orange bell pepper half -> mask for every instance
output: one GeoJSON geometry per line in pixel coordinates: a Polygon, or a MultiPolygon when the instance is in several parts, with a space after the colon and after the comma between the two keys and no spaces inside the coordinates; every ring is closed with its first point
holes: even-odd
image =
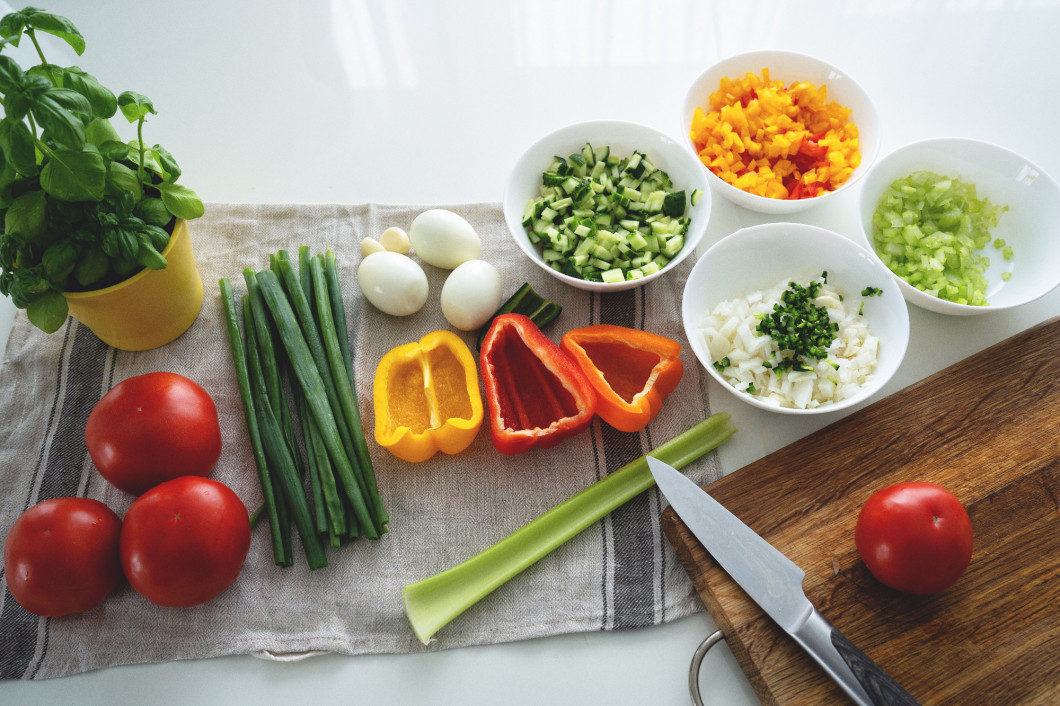
{"type": "Polygon", "coordinates": [[[375,437],[377,442],[396,456],[410,462],[426,461],[439,450],[448,454],[460,453],[473,442],[481,426],[484,414],[475,358],[463,340],[449,330],[439,330],[424,336],[419,341],[398,346],[384,355],[377,367],[374,382],[375,437]]]}
{"type": "Polygon", "coordinates": [[[596,412],[596,394],[579,367],[566,352],[545,336],[533,321],[524,315],[511,313],[497,316],[482,343],[480,362],[492,440],[497,451],[508,455],[519,454],[535,447],[547,448],[586,429],[596,412]]]}
{"type": "Polygon", "coordinates": [[[664,398],[675,389],[683,374],[683,365],[679,357],[683,346],[674,340],[652,333],[615,325],[597,325],[570,330],[562,338],[560,346],[571,355],[598,394],[597,412],[602,419],[619,431],[634,432],[643,429],[660,411],[664,398]]]}

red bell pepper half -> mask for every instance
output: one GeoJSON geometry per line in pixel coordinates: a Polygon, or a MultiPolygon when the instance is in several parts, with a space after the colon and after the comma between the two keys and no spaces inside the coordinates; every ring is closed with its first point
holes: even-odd
{"type": "Polygon", "coordinates": [[[547,448],[586,429],[594,416],[597,403],[596,393],[579,367],[566,352],[545,336],[529,318],[520,314],[504,314],[495,319],[484,340],[480,353],[480,365],[492,440],[496,449],[503,454],[512,455],[525,452],[534,447],[547,448]]]}

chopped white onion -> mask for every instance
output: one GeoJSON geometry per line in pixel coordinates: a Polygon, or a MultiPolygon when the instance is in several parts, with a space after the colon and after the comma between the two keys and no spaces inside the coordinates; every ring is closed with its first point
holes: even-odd
{"type": "Polygon", "coordinates": [[[871,380],[877,364],[878,340],[870,331],[864,317],[859,312],[861,298],[846,302],[827,282],[821,286],[814,303],[827,309],[830,320],[838,325],[835,339],[829,348],[827,358],[815,362],[803,361],[813,366],[813,371],[788,370],[778,376],[774,370],[764,365],[768,360],[780,361],[782,352],[770,336],[756,332],[760,319],[771,313],[791,280],[785,279],[772,288],[722,302],[704,316],[699,325],[699,332],[714,362],[728,357],[730,365],[720,373],[736,390],[745,391],[753,384],[755,397],[766,403],[788,408],[811,409],[845,400],[856,393],[871,380]]]}

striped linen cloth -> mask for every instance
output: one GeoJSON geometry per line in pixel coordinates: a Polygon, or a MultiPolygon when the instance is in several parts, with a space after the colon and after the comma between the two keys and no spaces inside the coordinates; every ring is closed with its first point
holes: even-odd
{"type": "MultiPolygon", "coordinates": [[[[642,433],[620,433],[596,419],[589,432],[547,449],[507,458],[494,450],[485,427],[468,450],[415,465],[399,461],[373,440],[372,383],[376,364],[386,351],[446,325],[437,298],[447,272],[425,265],[432,291],[425,308],[411,317],[392,318],[367,305],[355,283],[360,239],[396,225],[407,229],[415,216],[429,206],[365,205],[209,205],[206,216],[189,225],[206,294],[202,313],[189,331],[173,343],[151,352],[129,353],[107,347],[74,320],[52,335],[41,334],[18,312],[0,374],[0,530],[5,534],[22,511],[46,498],[79,495],[103,500],[121,517],[133,498],[106,483],[91,465],[82,434],[91,407],[114,384],[132,375],[165,370],[183,374],[199,382],[216,400],[222,427],[223,453],[211,476],[233,488],[251,511],[262,502],[229,352],[217,281],[228,276],[241,294],[243,267],[266,268],[270,253],[303,245],[336,251],[344,283],[360,406],[383,498],[391,517],[390,532],[378,541],[362,540],[329,552],[330,566],[310,573],[300,552],[292,568],[274,565],[266,526],[257,526],[244,570],[234,585],[209,603],[191,608],[159,608],[123,584],[99,607],[79,615],[47,620],[28,613],[13,600],[4,582],[0,596],[0,678],[45,679],[123,664],[168,661],[247,653],[277,659],[313,653],[404,653],[519,640],[561,633],[625,629],[667,622],[703,610],[695,591],[660,530],[661,499],[654,489],[632,500],[505,585],[439,632],[432,644],[423,647],[409,628],[402,608],[402,587],[468,558],[595,481],[706,418],[710,410],[697,362],[686,345],[684,377],[654,422],[642,433]]],[[[598,323],[622,324],[683,340],[679,299],[691,262],[668,277],[624,293],[597,295],[570,288],[539,270],[511,242],[498,203],[446,206],[467,218],[483,239],[483,257],[499,268],[506,296],[524,282],[563,306],[563,313],[545,332],[554,340],[571,328],[598,323]]],[[[721,475],[714,453],[686,469],[702,485],[721,475]]]]}

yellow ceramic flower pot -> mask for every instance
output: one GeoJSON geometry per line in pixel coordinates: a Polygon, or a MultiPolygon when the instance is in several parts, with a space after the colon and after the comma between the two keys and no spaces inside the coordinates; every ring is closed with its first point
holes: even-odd
{"type": "Polygon", "coordinates": [[[175,225],[169,242],[162,254],[167,260],[166,268],[159,270],[144,269],[121,283],[100,290],[64,293],[71,315],[91,330],[104,342],[120,350],[141,351],[156,348],[173,341],[187,330],[197,318],[202,306],[204,295],[202,280],[196,267],[187,222],[179,219],[175,225]]]}

